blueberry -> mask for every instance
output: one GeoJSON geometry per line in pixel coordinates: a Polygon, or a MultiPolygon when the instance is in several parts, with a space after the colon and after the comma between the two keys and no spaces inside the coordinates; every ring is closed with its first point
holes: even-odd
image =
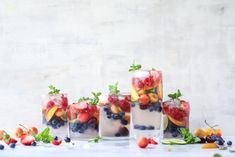
{"type": "Polygon", "coordinates": [[[216,135],[212,135],[211,138],[211,140],[216,141],[218,140],[218,137],[216,135]]]}
{"type": "Polygon", "coordinates": [[[53,119],[51,122],[52,125],[57,125],[58,121],[57,119],[53,119]]]}
{"type": "Polygon", "coordinates": [[[162,111],[162,107],[159,105],[157,105],[155,111],[161,112],[162,111]]]}
{"type": "Polygon", "coordinates": [[[11,143],[9,144],[10,148],[15,148],[16,144],[15,143],[11,143]]]}
{"type": "Polygon", "coordinates": [[[119,115],[113,114],[112,118],[115,120],[119,119],[120,118],[119,115]]]}
{"type": "Polygon", "coordinates": [[[227,141],[227,145],[230,146],[232,145],[232,141],[227,141]]]}
{"type": "Polygon", "coordinates": [[[67,143],[70,143],[71,141],[72,140],[68,137],[67,137],[63,140],[67,143]]]}
{"type": "Polygon", "coordinates": [[[0,150],[3,150],[4,149],[4,145],[0,144],[0,150]]]}
{"type": "Polygon", "coordinates": [[[221,146],[222,145],[224,144],[223,141],[219,140],[217,140],[216,143],[221,146]]]}
{"type": "Polygon", "coordinates": [[[109,115],[106,117],[109,119],[112,117],[109,115]]]}
{"type": "Polygon", "coordinates": [[[156,128],[154,126],[150,125],[151,126],[147,126],[146,129],[149,130],[154,130],[156,128]]]}
{"type": "Polygon", "coordinates": [[[120,137],[122,135],[120,133],[116,133],[115,135],[116,137],[120,137]]]}
{"type": "Polygon", "coordinates": [[[80,133],[84,133],[85,130],[81,128],[77,131],[80,133]]]}
{"type": "Polygon", "coordinates": [[[172,133],[173,138],[174,137],[177,137],[178,136],[178,132],[176,131],[172,133]]]}
{"type": "Polygon", "coordinates": [[[123,112],[119,112],[119,116],[123,117],[125,114],[125,112],[121,111],[123,112]]]}
{"type": "Polygon", "coordinates": [[[110,108],[106,107],[103,109],[105,112],[109,111],[109,109],[110,108]]]}
{"type": "Polygon", "coordinates": [[[36,146],[38,144],[34,141],[32,144],[32,146],[36,146]]]}
{"type": "Polygon", "coordinates": [[[128,136],[129,134],[129,130],[125,127],[120,127],[118,131],[118,133],[122,136],[128,136]]]}
{"type": "Polygon", "coordinates": [[[124,119],[122,119],[121,122],[122,125],[127,125],[128,123],[128,121],[124,119]]]}
{"type": "Polygon", "coordinates": [[[136,124],[134,125],[134,129],[139,129],[140,125],[136,124]]]}
{"type": "Polygon", "coordinates": [[[58,137],[56,136],[55,135],[54,140],[58,140],[58,137]]]}
{"type": "Polygon", "coordinates": [[[83,124],[81,128],[85,131],[87,128],[88,130],[88,126],[85,122],[85,124],[83,124]]]}
{"type": "Polygon", "coordinates": [[[146,126],[142,125],[138,128],[141,130],[146,130],[146,126]]]}
{"type": "Polygon", "coordinates": [[[131,106],[134,107],[135,107],[135,103],[132,103],[131,106]]]}
{"type": "Polygon", "coordinates": [[[112,113],[109,109],[106,113],[106,115],[111,115],[112,113]]]}

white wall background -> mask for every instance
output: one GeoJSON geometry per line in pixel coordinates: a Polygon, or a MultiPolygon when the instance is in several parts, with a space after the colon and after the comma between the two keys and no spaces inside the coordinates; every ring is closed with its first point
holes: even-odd
{"type": "Polygon", "coordinates": [[[134,59],[145,67],[154,67],[163,71],[164,79],[164,94],[166,99],[167,94],[177,89],[181,89],[185,97],[191,104],[191,129],[204,126],[203,122],[205,118],[212,124],[219,124],[226,135],[235,135],[235,125],[233,125],[235,117],[235,0],[229,0],[97,0],[0,0],[0,7],[0,128],[9,129],[15,128],[18,123],[41,126],[40,96],[48,91],[47,86],[52,83],[69,94],[70,102],[83,95],[88,95],[90,91],[98,91],[107,92],[107,85],[118,80],[121,88],[128,91],[130,82],[130,75],[127,70],[134,59]]]}

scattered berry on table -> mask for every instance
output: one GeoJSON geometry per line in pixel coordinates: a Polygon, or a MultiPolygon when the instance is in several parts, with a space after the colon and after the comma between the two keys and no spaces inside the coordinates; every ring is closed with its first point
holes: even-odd
{"type": "Polygon", "coordinates": [[[232,145],[232,141],[227,141],[227,145],[230,146],[232,145]]]}
{"type": "Polygon", "coordinates": [[[68,137],[67,137],[63,140],[67,143],[70,143],[71,141],[72,140],[68,137]]]}
{"type": "Polygon", "coordinates": [[[0,144],[0,150],[3,150],[4,149],[4,145],[0,144]]]}
{"type": "Polygon", "coordinates": [[[16,144],[15,143],[11,143],[9,144],[10,148],[15,148],[16,144]]]}

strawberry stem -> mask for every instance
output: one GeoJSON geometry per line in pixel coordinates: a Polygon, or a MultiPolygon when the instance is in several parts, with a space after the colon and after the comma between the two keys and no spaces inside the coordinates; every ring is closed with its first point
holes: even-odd
{"type": "Polygon", "coordinates": [[[216,127],[220,126],[218,125],[217,124],[212,126],[205,120],[206,121],[204,121],[207,126],[213,129],[216,127]]]}
{"type": "Polygon", "coordinates": [[[28,130],[28,128],[21,124],[18,125],[22,127],[26,130],[27,132],[28,130]]]}

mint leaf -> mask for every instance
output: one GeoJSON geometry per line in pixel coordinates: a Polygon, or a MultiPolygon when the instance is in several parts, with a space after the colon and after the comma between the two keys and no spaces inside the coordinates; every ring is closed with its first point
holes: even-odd
{"type": "Polygon", "coordinates": [[[90,98],[88,97],[82,97],[80,98],[79,98],[78,102],[81,102],[90,100],[90,98]]]}
{"type": "Polygon", "coordinates": [[[53,86],[54,85],[49,85],[48,87],[50,90],[49,94],[59,94],[60,90],[53,86]]]}
{"type": "Polygon", "coordinates": [[[97,136],[94,138],[89,140],[88,142],[98,143],[98,142],[102,140],[102,137],[101,136],[97,136]]]}
{"type": "Polygon", "coordinates": [[[96,92],[92,92],[92,96],[94,96],[92,98],[88,97],[82,97],[77,101],[79,102],[88,101],[89,104],[93,105],[97,105],[99,102],[99,96],[103,93],[99,92],[95,93],[96,92]]]}
{"type": "Polygon", "coordinates": [[[135,62],[133,62],[133,63],[130,67],[128,71],[131,72],[141,69],[142,66],[139,64],[135,64],[135,62]]]}
{"type": "Polygon", "coordinates": [[[52,142],[54,138],[50,135],[50,130],[51,129],[47,128],[45,129],[35,137],[36,142],[37,141],[41,141],[45,143],[51,143],[52,142]]]}
{"type": "Polygon", "coordinates": [[[118,90],[118,82],[117,82],[113,85],[109,85],[109,90],[110,94],[119,94],[120,90],[118,90]]]}
{"type": "Polygon", "coordinates": [[[182,95],[179,89],[178,89],[176,93],[168,94],[168,98],[169,97],[174,100],[175,99],[180,99],[178,98],[182,96],[182,95]]]}
{"type": "Polygon", "coordinates": [[[201,138],[195,137],[190,133],[189,129],[185,128],[180,128],[179,131],[184,140],[187,144],[191,144],[198,143],[202,140],[199,139],[201,138]]]}

